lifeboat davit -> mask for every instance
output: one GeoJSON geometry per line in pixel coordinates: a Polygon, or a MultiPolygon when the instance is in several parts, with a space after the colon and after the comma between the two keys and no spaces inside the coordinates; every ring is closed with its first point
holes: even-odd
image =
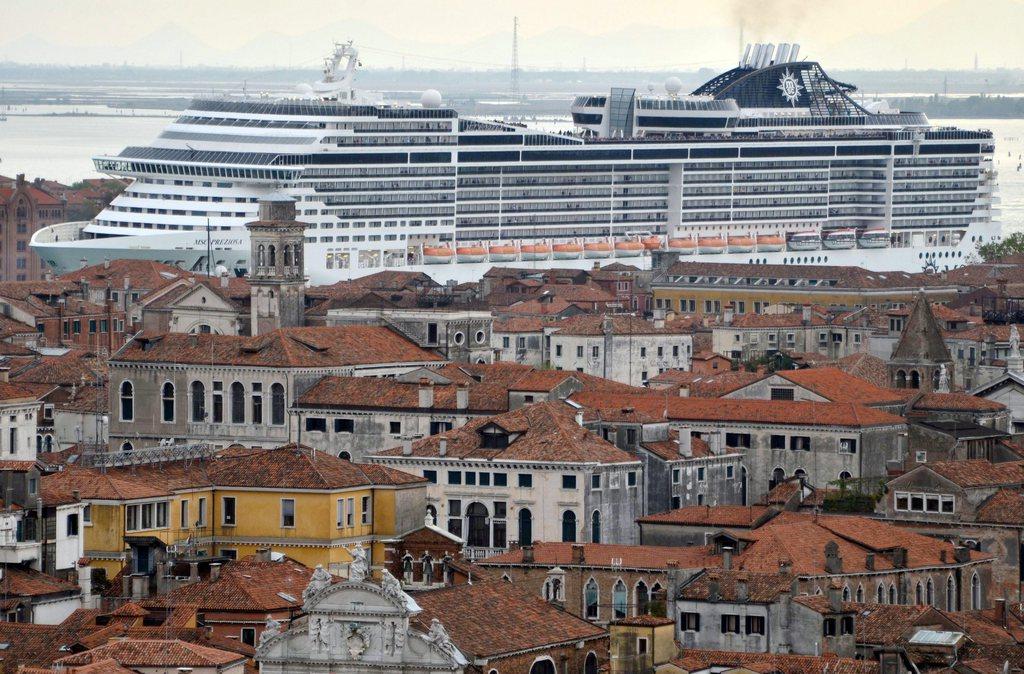
{"type": "Polygon", "coordinates": [[[810,251],[820,249],[821,245],[821,238],[817,232],[797,232],[790,235],[788,242],[788,248],[793,251],[810,251]]]}
{"type": "Polygon", "coordinates": [[[616,242],[614,246],[616,257],[624,258],[631,257],[636,257],[641,255],[645,249],[645,245],[640,241],[630,240],[616,242]]]}
{"type": "Polygon", "coordinates": [[[853,249],[856,245],[856,232],[852,229],[840,229],[838,230],[833,230],[824,235],[822,239],[822,243],[825,248],[834,250],[853,249]]]}
{"type": "Polygon", "coordinates": [[[575,242],[565,243],[554,244],[552,247],[554,259],[561,260],[579,259],[583,251],[583,246],[575,242]]]}
{"type": "Polygon", "coordinates": [[[588,242],[584,244],[584,257],[587,259],[602,259],[611,257],[613,250],[612,244],[606,241],[588,242]]]}
{"type": "Polygon", "coordinates": [[[551,256],[552,248],[547,244],[542,243],[538,244],[523,244],[520,248],[521,258],[525,261],[532,261],[547,260],[551,256]]]}
{"type": "Polygon", "coordinates": [[[667,247],[670,252],[674,252],[680,255],[690,255],[694,253],[697,247],[695,241],[691,238],[670,238],[667,243],[667,247]]]}
{"type": "Polygon", "coordinates": [[[890,244],[890,233],[884,228],[869,228],[860,233],[857,240],[859,246],[863,248],[887,248],[890,244]]]}
{"type": "Polygon", "coordinates": [[[487,261],[488,251],[483,245],[472,245],[470,246],[460,246],[456,248],[457,261],[460,263],[475,263],[487,261]]]}
{"type": "Polygon", "coordinates": [[[648,237],[644,237],[641,241],[644,249],[651,251],[656,250],[660,250],[663,244],[662,238],[658,236],[652,236],[648,237]]]}
{"type": "Polygon", "coordinates": [[[726,239],[720,236],[706,236],[704,237],[698,237],[698,251],[703,254],[719,254],[725,252],[727,245],[726,239]]]}
{"type": "Polygon", "coordinates": [[[785,240],[782,236],[775,234],[758,234],[756,237],[757,252],[777,252],[782,251],[785,247],[785,240]]]}
{"type": "Polygon", "coordinates": [[[753,252],[755,247],[755,240],[753,237],[745,235],[741,235],[737,236],[728,236],[728,252],[733,253],[744,253],[753,252]]]}
{"type": "Polygon", "coordinates": [[[451,248],[444,246],[423,246],[422,253],[424,264],[446,264],[451,262],[454,256],[454,252],[451,248]]]}
{"type": "Polygon", "coordinates": [[[508,262],[516,260],[517,251],[514,245],[508,244],[495,244],[490,246],[488,250],[489,258],[491,262],[508,262]]]}

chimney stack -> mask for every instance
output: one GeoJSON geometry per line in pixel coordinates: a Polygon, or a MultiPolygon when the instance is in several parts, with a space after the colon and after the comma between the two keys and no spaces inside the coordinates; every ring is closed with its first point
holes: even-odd
{"type": "Polygon", "coordinates": [[[1000,626],[1007,627],[1007,600],[1004,598],[997,598],[993,600],[994,622],[1000,626]]]}
{"type": "Polygon", "coordinates": [[[720,600],[721,596],[720,589],[720,579],[719,575],[716,571],[708,572],[708,600],[714,602],[720,600]]]}
{"type": "Polygon", "coordinates": [[[723,436],[721,431],[711,431],[707,437],[707,442],[711,455],[721,455],[723,452],[723,436]]]}
{"type": "Polygon", "coordinates": [[[584,544],[572,544],[572,555],[571,559],[573,564],[583,564],[585,561],[584,544]]]}
{"type": "Polygon", "coordinates": [[[406,436],[401,439],[402,453],[403,456],[412,456],[412,446],[413,442],[411,437],[406,436]]]}
{"type": "Polygon", "coordinates": [[[576,423],[580,426],[584,426],[584,417],[582,409],[578,409],[575,414],[575,419],[576,423]]]}
{"type": "Polygon", "coordinates": [[[732,552],[733,552],[731,547],[723,547],[722,552],[722,569],[728,571],[732,569],[732,552]]]}
{"type": "Polygon", "coordinates": [[[111,264],[110,261],[109,257],[105,257],[103,263],[104,269],[109,269],[111,264]]]}
{"type": "Polygon", "coordinates": [[[441,437],[439,443],[439,456],[444,458],[447,454],[447,437],[441,437]]]}
{"type": "Polygon", "coordinates": [[[220,287],[223,289],[227,289],[229,286],[229,277],[226,272],[221,274],[220,279],[220,287]]]}
{"type": "Polygon", "coordinates": [[[211,563],[210,568],[210,581],[214,581],[218,580],[220,575],[222,564],[220,563],[211,563]]]}
{"type": "Polygon", "coordinates": [[[0,382],[9,382],[9,373],[11,369],[9,366],[0,366],[0,382]]]}
{"type": "Polygon", "coordinates": [[[466,410],[469,406],[469,391],[468,384],[462,382],[457,385],[456,392],[456,408],[459,410],[466,410]]]}
{"type": "Polygon", "coordinates": [[[690,429],[687,425],[679,428],[677,432],[678,436],[677,440],[678,444],[678,454],[683,457],[692,458],[692,438],[690,429]]]}
{"type": "Polygon", "coordinates": [[[422,377],[419,379],[418,396],[418,406],[421,408],[429,408],[433,407],[434,401],[434,395],[433,384],[427,377],[422,377]]]}
{"type": "Polygon", "coordinates": [[[727,326],[731,326],[733,322],[734,314],[734,308],[732,303],[729,303],[725,308],[723,314],[723,324],[727,326]]]}
{"type": "Polygon", "coordinates": [[[811,320],[811,305],[803,305],[802,312],[802,321],[804,325],[810,324],[811,320]]]}
{"type": "Polygon", "coordinates": [[[523,541],[519,541],[522,546],[522,559],[523,563],[534,563],[535,559],[534,553],[534,549],[531,543],[527,541],[525,545],[523,541]]]}
{"type": "Polygon", "coordinates": [[[829,586],[828,592],[829,610],[834,613],[838,613],[842,611],[842,591],[837,581],[832,581],[829,586]]]}
{"type": "Polygon", "coordinates": [[[748,577],[746,573],[741,572],[736,574],[735,581],[736,595],[737,601],[746,602],[749,597],[749,590],[748,577]]]}

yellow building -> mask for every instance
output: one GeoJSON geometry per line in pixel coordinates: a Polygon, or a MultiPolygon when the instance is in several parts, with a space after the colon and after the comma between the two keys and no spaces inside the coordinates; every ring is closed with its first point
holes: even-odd
{"type": "Polygon", "coordinates": [[[654,278],[651,287],[654,308],[688,314],[719,315],[731,304],[736,314],[764,313],[769,306],[811,304],[852,309],[866,307],[883,309],[911,304],[922,290],[933,301],[944,302],[957,298],[957,286],[936,274],[893,272],[876,272],[861,268],[830,265],[781,265],[698,262],[677,262],[654,278]]]}
{"type": "Polygon", "coordinates": [[[674,619],[649,615],[639,615],[614,621],[609,624],[610,654],[609,674],[654,674],[656,669],[670,662],[678,653],[678,648],[675,638],[675,624],[674,619]]]}
{"type": "Polygon", "coordinates": [[[422,526],[426,503],[426,479],[383,466],[352,463],[304,446],[290,445],[273,449],[230,448],[206,457],[146,462],[147,453],[166,458],[170,452],[140,450],[136,465],[101,468],[71,467],[43,478],[46,489],[75,495],[87,504],[84,520],[85,553],[94,568],[103,569],[109,579],[123,571],[123,575],[149,575],[167,573],[174,564],[206,558],[241,558],[267,547],[310,567],[320,564],[336,573],[344,573],[351,558],[349,550],[358,543],[366,549],[371,566],[384,563],[384,540],[422,526]]]}

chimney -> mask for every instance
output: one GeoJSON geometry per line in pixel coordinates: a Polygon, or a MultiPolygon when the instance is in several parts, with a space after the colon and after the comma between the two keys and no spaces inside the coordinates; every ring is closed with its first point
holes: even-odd
{"type": "Polygon", "coordinates": [[[828,593],[829,610],[833,613],[837,613],[842,612],[842,591],[837,582],[833,581],[829,586],[828,593]]]}
{"type": "Polygon", "coordinates": [[[779,569],[779,573],[783,575],[787,575],[791,573],[792,569],[792,560],[787,557],[783,557],[778,560],[779,569]]]}
{"type": "Polygon", "coordinates": [[[573,564],[583,564],[585,560],[585,551],[583,544],[572,544],[572,555],[571,559],[573,564]]]}
{"type": "Polygon", "coordinates": [[[81,593],[82,603],[84,608],[95,608],[95,603],[92,592],[92,579],[91,569],[84,560],[80,560],[77,566],[77,578],[81,593]]]}
{"type": "Polygon", "coordinates": [[[229,277],[226,272],[220,275],[220,287],[224,289],[229,288],[229,277]]]}
{"type": "Polygon", "coordinates": [[[215,581],[219,579],[222,565],[221,563],[212,563],[210,566],[210,581],[215,581]]]}
{"type": "Polygon", "coordinates": [[[1007,600],[1004,598],[997,598],[993,600],[994,620],[995,623],[1003,627],[1007,627],[1007,600]]]}
{"type": "Polygon", "coordinates": [[[534,563],[535,559],[533,546],[530,544],[523,545],[524,541],[519,541],[522,546],[522,563],[534,563]]]}
{"type": "Polygon", "coordinates": [[[411,437],[406,436],[402,438],[401,443],[403,456],[412,456],[412,446],[413,442],[411,437]]]}
{"type": "Polygon", "coordinates": [[[429,408],[433,407],[434,401],[434,396],[433,383],[425,377],[421,377],[419,380],[418,395],[418,406],[421,408],[429,408]]]}
{"type": "Polygon", "coordinates": [[[271,548],[267,547],[261,547],[256,550],[255,556],[258,561],[268,562],[272,561],[271,552],[271,548]]]}
{"type": "Polygon", "coordinates": [[[683,457],[690,458],[692,457],[692,438],[689,426],[679,427],[678,432],[678,454],[683,457]]]}
{"type": "Polygon", "coordinates": [[[714,455],[721,455],[723,452],[723,436],[721,431],[711,431],[708,435],[706,440],[711,454],[714,455]]]}
{"type": "Polygon", "coordinates": [[[439,457],[445,457],[447,453],[447,437],[441,437],[439,443],[439,457]]]}
{"type": "MultiPolygon", "coordinates": [[[[954,563],[965,563],[970,561],[970,549],[965,546],[954,546],[954,563]]],[[[905,556],[905,548],[904,551],[905,556]]]]}
{"type": "Polygon", "coordinates": [[[906,568],[907,562],[907,548],[899,546],[892,549],[891,557],[892,557],[891,561],[894,567],[899,568],[906,568]]]}
{"type": "Polygon", "coordinates": [[[605,315],[603,319],[602,326],[603,330],[603,334],[608,335],[612,334],[614,331],[613,317],[605,315]]]}
{"type": "Polygon", "coordinates": [[[90,284],[85,278],[81,278],[80,283],[82,299],[85,301],[89,301],[90,284]]]}
{"type": "Polygon", "coordinates": [[[747,573],[740,573],[736,574],[735,581],[736,599],[741,602],[746,602],[749,597],[749,591],[748,578],[747,573]]]}
{"type": "Polygon", "coordinates": [[[843,566],[842,557],[839,555],[838,546],[834,541],[828,541],[825,545],[824,549],[825,559],[825,569],[827,574],[839,574],[843,573],[843,566]]]}
{"type": "Polygon", "coordinates": [[[575,414],[575,419],[576,423],[580,426],[584,426],[584,417],[582,409],[578,409],[575,414]]]}
{"type": "Polygon", "coordinates": [[[733,552],[731,547],[723,547],[722,552],[722,568],[727,571],[731,570],[732,566],[732,552],[733,552]]]}
{"type": "Polygon", "coordinates": [[[653,322],[656,329],[665,329],[665,318],[655,318],[653,322]]]}
{"type": "Polygon", "coordinates": [[[461,410],[469,409],[469,391],[468,384],[464,383],[458,383],[456,390],[456,409],[461,410]]]}
{"type": "Polygon", "coordinates": [[[723,314],[723,324],[727,326],[731,326],[733,322],[734,314],[734,307],[732,303],[726,304],[723,314]]]}
{"type": "Polygon", "coordinates": [[[712,571],[708,573],[708,601],[719,601],[721,597],[720,588],[720,578],[717,572],[712,571]]]}
{"type": "Polygon", "coordinates": [[[83,257],[83,258],[80,259],[80,268],[83,269],[87,267],[88,265],[87,259],[83,257]]]}
{"type": "Polygon", "coordinates": [[[104,264],[103,262],[104,269],[109,269],[110,267],[110,261],[109,257],[105,257],[104,260],[104,264]]]}
{"type": "Polygon", "coordinates": [[[941,549],[939,554],[940,560],[940,562],[944,564],[947,563],[947,552],[945,549],[941,549]]]}
{"type": "Polygon", "coordinates": [[[875,557],[874,553],[867,553],[865,557],[865,566],[866,570],[871,571],[875,570],[875,557]]]}
{"type": "Polygon", "coordinates": [[[804,304],[802,310],[802,321],[804,325],[810,324],[811,320],[811,306],[804,304]]]}
{"type": "Polygon", "coordinates": [[[9,373],[11,368],[8,366],[0,366],[0,382],[9,382],[9,373]]]}
{"type": "Polygon", "coordinates": [[[75,502],[81,501],[80,500],[80,491],[76,489],[72,490],[72,497],[75,502]]]}

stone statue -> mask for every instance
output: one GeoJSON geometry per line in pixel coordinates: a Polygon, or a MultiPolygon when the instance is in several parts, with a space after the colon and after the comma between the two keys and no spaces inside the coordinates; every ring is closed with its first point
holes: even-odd
{"type": "Polygon", "coordinates": [[[369,572],[369,567],[365,550],[358,542],[352,549],[346,548],[346,550],[351,555],[352,559],[349,566],[349,581],[363,581],[367,576],[369,572]]]}
{"type": "Polygon", "coordinates": [[[948,371],[945,363],[940,365],[939,371],[938,390],[940,392],[950,392],[950,385],[948,371]]]}
{"type": "Polygon", "coordinates": [[[281,634],[281,623],[268,614],[263,631],[261,632],[258,644],[258,647],[262,647],[265,643],[277,635],[281,634]]]}
{"type": "Polygon", "coordinates": [[[387,569],[383,569],[381,573],[381,588],[384,594],[388,597],[404,603],[405,598],[400,581],[391,574],[387,569]]]}
{"type": "Polygon", "coordinates": [[[1020,336],[1016,325],[1011,325],[1009,336],[1010,357],[1017,358],[1021,357],[1020,346],[1020,336]]]}
{"type": "Polygon", "coordinates": [[[427,636],[427,640],[434,645],[448,657],[455,658],[457,650],[447,631],[439,620],[434,617],[431,622],[427,636]]]}
{"type": "Polygon", "coordinates": [[[329,648],[330,644],[330,627],[323,618],[312,618],[309,622],[308,632],[311,645],[318,651],[329,648]]]}
{"type": "Polygon", "coordinates": [[[303,591],[303,599],[304,601],[321,590],[331,585],[332,579],[330,572],[326,571],[321,565],[317,565],[313,573],[307,586],[303,591]]]}

